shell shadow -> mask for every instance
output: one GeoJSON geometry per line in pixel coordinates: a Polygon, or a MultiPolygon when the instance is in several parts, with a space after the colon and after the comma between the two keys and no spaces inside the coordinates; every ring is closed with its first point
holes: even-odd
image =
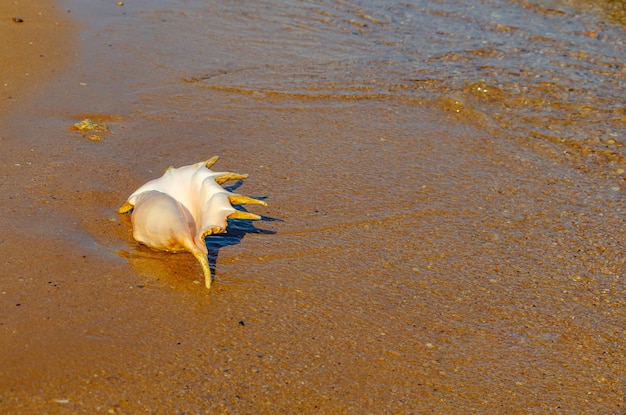
{"type": "MultiPolygon", "coordinates": [[[[229,246],[239,244],[247,234],[261,234],[272,235],[277,233],[277,231],[263,229],[255,227],[255,222],[247,220],[232,219],[228,219],[228,225],[225,234],[210,235],[205,237],[205,242],[208,252],[208,258],[212,279],[215,279],[218,258],[220,249],[229,246]]],[[[260,222],[282,222],[282,220],[265,216],[261,216],[260,222]]],[[[242,184],[239,182],[234,185],[224,188],[231,192],[242,184]]],[[[238,210],[248,211],[243,205],[232,205],[238,210]]],[[[256,197],[256,199],[263,200],[267,199],[267,197],[256,197]]]]}

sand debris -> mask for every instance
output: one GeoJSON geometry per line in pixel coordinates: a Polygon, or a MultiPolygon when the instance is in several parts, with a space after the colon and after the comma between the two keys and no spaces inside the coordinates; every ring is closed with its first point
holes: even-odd
{"type": "Polygon", "coordinates": [[[83,137],[96,142],[100,141],[104,138],[102,134],[110,131],[107,125],[103,123],[99,124],[88,118],[86,118],[81,121],[77,123],[70,127],[70,129],[75,131],[79,131],[83,137]]]}

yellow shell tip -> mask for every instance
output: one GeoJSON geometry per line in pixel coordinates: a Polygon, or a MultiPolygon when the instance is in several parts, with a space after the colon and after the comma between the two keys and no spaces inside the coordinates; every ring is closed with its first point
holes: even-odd
{"type": "Polygon", "coordinates": [[[205,230],[201,235],[201,238],[204,238],[211,235],[224,233],[227,231],[223,228],[218,226],[216,226],[205,230]]]}
{"type": "Polygon", "coordinates": [[[238,210],[228,215],[228,218],[232,219],[253,220],[260,220],[261,216],[249,212],[239,211],[238,210]]]}
{"type": "Polygon", "coordinates": [[[228,173],[224,173],[224,174],[215,178],[216,182],[221,185],[228,181],[235,180],[242,180],[247,179],[249,175],[248,174],[228,173]]]}
{"type": "Polygon", "coordinates": [[[214,156],[205,162],[205,165],[208,170],[209,169],[219,160],[219,156],[214,156]]]}
{"type": "Polygon", "coordinates": [[[118,209],[118,213],[126,213],[133,209],[135,207],[127,201],[118,209]]]}
{"type": "Polygon", "coordinates": [[[231,203],[232,204],[253,204],[265,206],[267,207],[267,203],[261,200],[252,198],[245,196],[236,194],[232,194],[228,196],[231,203]]]}

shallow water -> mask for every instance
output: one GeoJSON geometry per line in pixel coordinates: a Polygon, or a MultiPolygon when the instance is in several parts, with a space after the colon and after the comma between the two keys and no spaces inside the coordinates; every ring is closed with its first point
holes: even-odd
{"type": "Polygon", "coordinates": [[[427,2],[259,1],[153,1],[146,5],[66,0],[61,3],[84,27],[74,65],[27,106],[3,122],[0,188],[2,195],[0,254],[4,257],[0,301],[0,408],[8,413],[58,412],[113,413],[624,413],[625,222],[624,191],[624,27],[619,2],[431,1],[427,2]],[[216,279],[211,292],[204,289],[198,264],[189,256],[153,252],[131,241],[128,218],[114,212],[130,192],[168,166],[192,163],[215,154],[223,156],[215,168],[251,173],[237,191],[255,197],[265,197],[270,207],[249,209],[270,218],[223,242],[216,256],[216,279]],[[67,127],[88,115],[112,128],[99,143],[87,140],[67,127]]]}
{"type": "Polygon", "coordinates": [[[317,105],[340,105],[341,100],[375,99],[392,101],[384,105],[422,103],[435,104],[497,131],[531,145],[544,146],[559,143],[559,157],[581,159],[593,158],[607,170],[625,163],[624,136],[625,104],[624,27],[619,20],[620,2],[587,2],[581,3],[508,1],[462,1],[404,3],[373,1],[338,2],[324,1],[223,3],[219,2],[161,2],[161,7],[135,11],[153,32],[142,43],[133,45],[147,60],[188,82],[208,89],[275,98],[299,98],[303,105],[314,105],[318,100],[333,101],[317,105]],[[173,36],[168,28],[185,20],[186,30],[173,36]]]}

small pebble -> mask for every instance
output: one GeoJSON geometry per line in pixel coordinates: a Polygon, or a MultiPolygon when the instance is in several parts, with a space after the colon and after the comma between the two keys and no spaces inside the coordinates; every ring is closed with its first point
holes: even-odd
{"type": "Polygon", "coordinates": [[[19,23],[23,23],[24,21],[23,19],[18,17],[14,17],[12,20],[14,21],[12,22],[19,23]]]}

